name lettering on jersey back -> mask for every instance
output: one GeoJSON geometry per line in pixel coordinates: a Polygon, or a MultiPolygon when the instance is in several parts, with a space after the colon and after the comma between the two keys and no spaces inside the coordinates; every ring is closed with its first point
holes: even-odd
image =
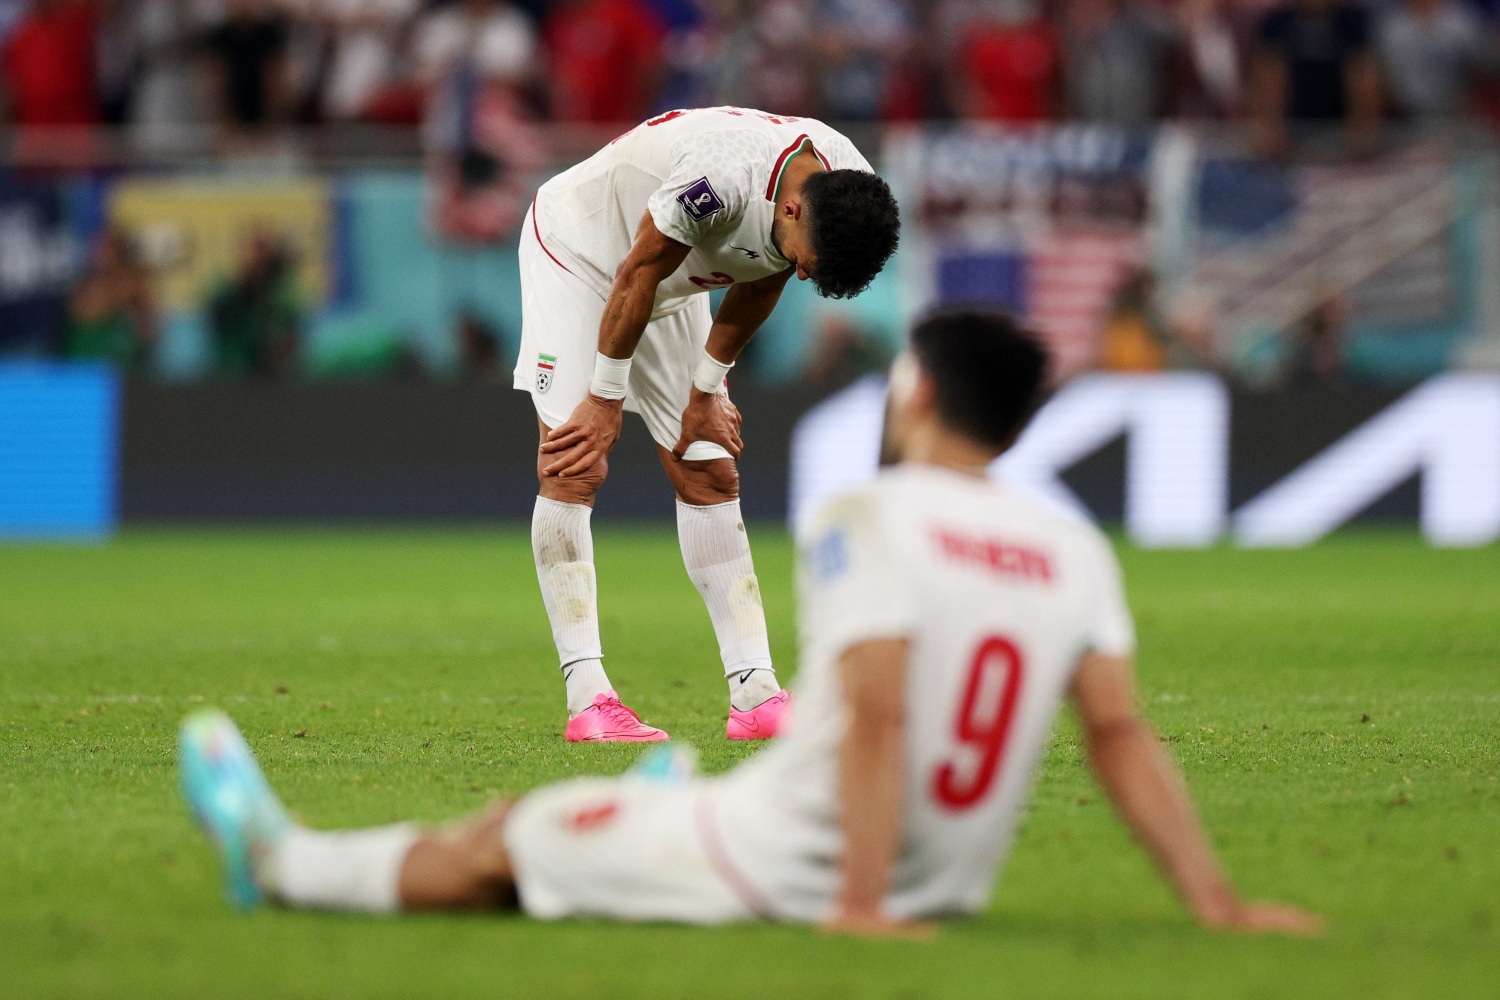
{"type": "Polygon", "coordinates": [[[934,529],[932,537],[941,555],[946,559],[981,568],[995,574],[1049,585],[1054,577],[1049,554],[1026,546],[1007,543],[991,538],[982,538],[946,528],[934,529]]]}

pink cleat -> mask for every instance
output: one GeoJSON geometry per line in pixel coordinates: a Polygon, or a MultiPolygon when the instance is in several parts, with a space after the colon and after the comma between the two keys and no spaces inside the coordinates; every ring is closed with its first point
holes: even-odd
{"type": "Polygon", "coordinates": [[[782,690],[752,710],[745,712],[737,711],[732,706],[726,728],[726,738],[730,740],[760,740],[773,738],[779,733],[788,715],[790,703],[789,691],[782,690]]]}
{"type": "Polygon", "coordinates": [[[669,735],[662,730],[646,725],[635,712],[621,703],[615,691],[611,690],[597,696],[591,706],[569,721],[565,730],[565,737],[568,742],[655,742],[670,740],[669,735]]]}

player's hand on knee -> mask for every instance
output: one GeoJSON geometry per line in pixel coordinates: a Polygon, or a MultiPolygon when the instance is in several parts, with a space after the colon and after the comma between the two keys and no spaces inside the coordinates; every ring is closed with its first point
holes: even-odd
{"type": "Polygon", "coordinates": [[[725,392],[705,393],[695,387],[691,391],[690,401],[682,416],[682,432],[672,454],[680,460],[693,442],[706,441],[721,445],[737,460],[744,449],[741,437],[742,416],[725,392]]]}
{"type": "Polygon", "coordinates": [[[542,475],[569,478],[584,473],[608,455],[621,431],[623,401],[602,399],[589,394],[575,408],[568,421],[549,432],[539,448],[543,454],[556,455],[556,459],[544,467],[542,475]]]}
{"type": "Polygon", "coordinates": [[[1253,934],[1279,934],[1308,937],[1321,935],[1327,926],[1324,917],[1295,906],[1271,902],[1238,902],[1221,912],[1198,913],[1197,918],[1202,925],[1210,929],[1253,934]]]}

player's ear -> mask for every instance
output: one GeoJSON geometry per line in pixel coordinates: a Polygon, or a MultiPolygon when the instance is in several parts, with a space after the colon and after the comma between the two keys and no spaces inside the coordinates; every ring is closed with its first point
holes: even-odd
{"type": "Polygon", "coordinates": [[[782,203],[782,215],[789,220],[796,221],[800,219],[802,208],[800,200],[792,199],[789,198],[782,203]]]}

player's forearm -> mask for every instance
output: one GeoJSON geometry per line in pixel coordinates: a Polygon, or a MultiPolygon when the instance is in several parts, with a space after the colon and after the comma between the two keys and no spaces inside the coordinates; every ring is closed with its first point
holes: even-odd
{"type": "Polygon", "coordinates": [[[758,287],[759,282],[731,287],[726,294],[714,318],[707,344],[707,352],[722,364],[732,364],[771,314],[779,300],[781,285],[770,288],[758,287]]]}
{"type": "Polygon", "coordinates": [[[899,838],[903,780],[903,727],[897,718],[874,718],[855,709],[840,753],[840,805],[845,844],[842,866],[842,885],[839,902],[844,913],[876,913],[888,890],[899,838]]]}
{"type": "Polygon", "coordinates": [[[598,341],[598,351],[608,357],[622,359],[633,357],[654,309],[657,282],[643,269],[635,269],[618,275],[611,289],[601,320],[598,341]]]}
{"type": "Polygon", "coordinates": [[[1193,810],[1180,770],[1159,744],[1156,734],[1146,723],[1137,719],[1112,725],[1087,736],[1091,767],[1127,825],[1170,879],[1189,908],[1202,918],[1234,906],[1235,894],[1193,810]]]}

